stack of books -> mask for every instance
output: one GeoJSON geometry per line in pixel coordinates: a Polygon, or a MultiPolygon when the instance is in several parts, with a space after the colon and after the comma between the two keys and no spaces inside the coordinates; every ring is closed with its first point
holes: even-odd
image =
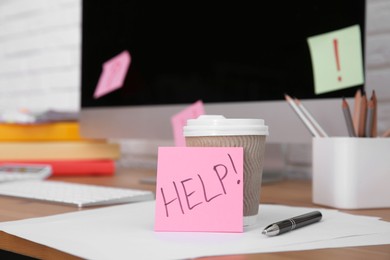
{"type": "Polygon", "coordinates": [[[77,121],[61,122],[55,122],[31,124],[16,124],[0,123],[0,164],[14,163],[21,164],[44,164],[51,165],[53,173],[52,174],[56,176],[97,175],[113,175],[115,171],[115,162],[120,156],[120,148],[118,144],[108,142],[107,140],[95,140],[82,138],[79,133],[79,125],[77,121]]]}

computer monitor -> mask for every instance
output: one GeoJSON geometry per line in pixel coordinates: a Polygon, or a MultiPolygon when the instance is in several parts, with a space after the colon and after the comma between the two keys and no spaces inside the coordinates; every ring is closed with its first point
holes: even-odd
{"type": "Polygon", "coordinates": [[[353,0],[271,1],[256,2],[250,1],[174,1],[116,0],[104,1],[84,0],[82,6],[82,69],[81,92],[81,133],[87,137],[159,140],[173,140],[170,118],[192,103],[202,99],[207,114],[220,114],[230,118],[263,118],[271,131],[267,141],[271,143],[309,143],[313,138],[283,98],[285,93],[300,99],[330,136],[346,136],[347,132],[341,108],[341,97],[352,97],[358,88],[364,88],[364,84],[315,95],[312,62],[306,38],[358,24],[361,30],[361,42],[364,50],[365,15],[365,0],[353,0]],[[131,62],[122,87],[98,98],[93,97],[103,69],[103,64],[124,51],[129,51],[131,62]]]}

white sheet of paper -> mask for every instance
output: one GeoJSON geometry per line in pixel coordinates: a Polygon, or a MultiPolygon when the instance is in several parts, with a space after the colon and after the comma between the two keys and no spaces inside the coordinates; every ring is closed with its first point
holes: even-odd
{"type": "Polygon", "coordinates": [[[176,232],[153,232],[155,201],[144,202],[94,209],[39,218],[0,223],[0,230],[83,258],[92,259],[126,259],[130,258],[139,259],[170,259],[191,258],[203,256],[265,252],[304,250],[320,248],[384,244],[390,244],[390,223],[382,221],[375,217],[358,216],[342,213],[336,210],[294,207],[275,205],[261,205],[258,224],[242,233],[208,233],[176,232]],[[320,210],[324,218],[319,222],[279,236],[271,237],[262,236],[261,231],[266,225],[281,220],[306,213],[313,210],[320,210]]]}

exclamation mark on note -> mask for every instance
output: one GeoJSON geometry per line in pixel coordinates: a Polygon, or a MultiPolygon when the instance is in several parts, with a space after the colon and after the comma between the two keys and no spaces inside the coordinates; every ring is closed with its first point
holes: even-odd
{"type": "MultiPolygon", "coordinates": [[[[230,154],[228,154],[228,156],[232,165],[233,169],[234,170],[237,175],[238,173],[236,169],[235,165],[232,158],[230,154]]],[[[241,181],[239,180],[237,180],[237,184],[240,184],[241,181]]]]}
{"type": "MultiPolygon", "coordinates": [[[[341,69],[340,62],[338,47],[338,41],[339,40],[335,39],[333,41],[335,55],[336,61],[337,70],[339,73],[341,69]]],[[[342,77],[340,76],[338,76],[338,81],[340,82],[342,81],[342,77]]]]}

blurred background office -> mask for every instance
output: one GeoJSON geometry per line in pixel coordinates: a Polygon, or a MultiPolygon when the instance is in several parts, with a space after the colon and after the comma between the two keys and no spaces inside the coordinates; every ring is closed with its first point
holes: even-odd
{"type": "MultiPolygon", "coordinates": [[[[2,115],[25,109],[39,111],[51,109],[76,112],[80,110],[81,24],[81,0],[0,0],[0,111],[2,115]]],[[[389,128],[390,122],[390,0],[367,0],[366,41],[366,84],[380,93],[378,103],[378,129],[382,131],[389,128]]],[[[311,169],[311,146],[307,144],[289,144],[282,148],[286,159],[282,162],[275,160],[276,167],[284,167],[289,178],[309,178],[311,169]]],[[[131,142],[125,149],[130,152],[139,151],[146,153],[154,153],[154,146],[149,147],[144,143],[131,142]]],[[[268,153],[269,161],[272,165],[272,146],[268,153]]]]}

